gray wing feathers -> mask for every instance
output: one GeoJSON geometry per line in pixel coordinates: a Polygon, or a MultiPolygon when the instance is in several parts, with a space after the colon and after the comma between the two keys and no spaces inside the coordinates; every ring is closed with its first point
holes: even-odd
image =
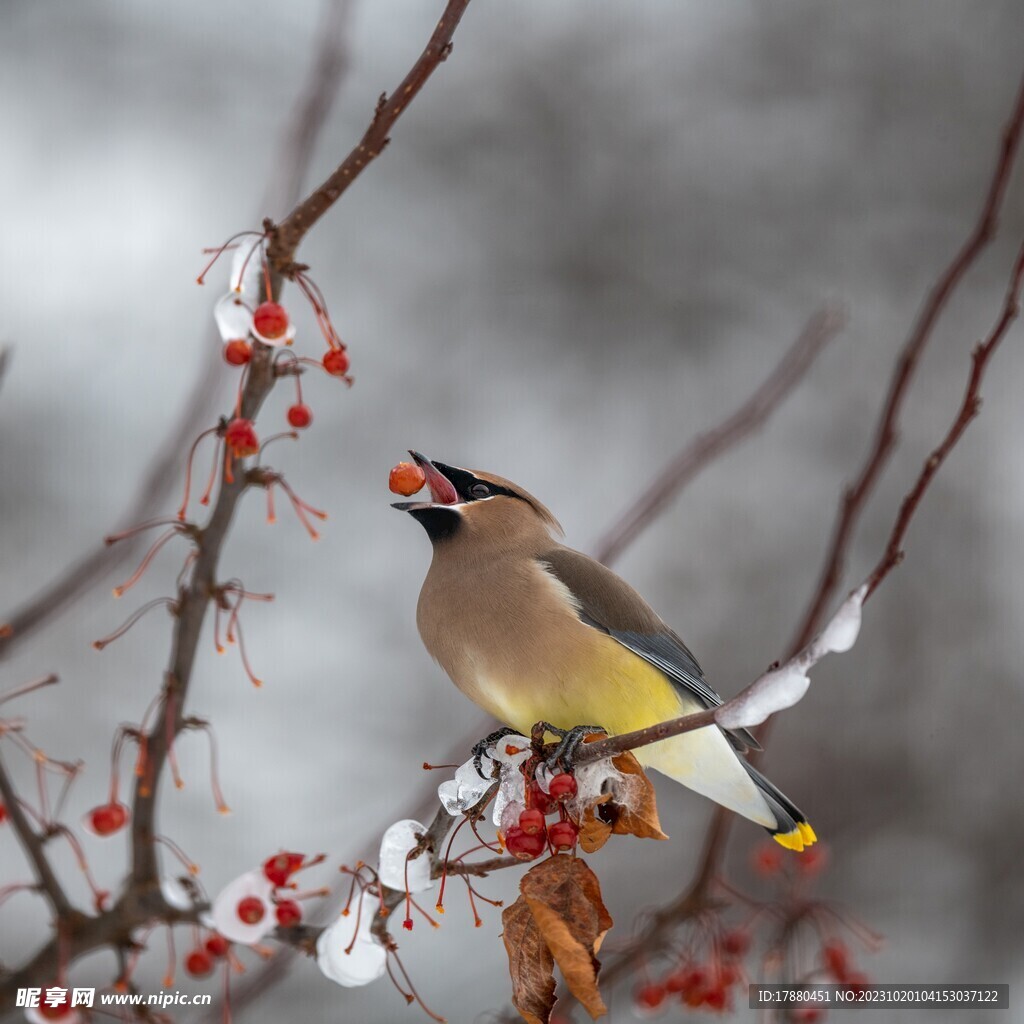
{"type": "MultiPolygon", "coordinates": [[[[572,593],[580,608],[580,617],[583,622],[602,631],[658,669],[674,684],[689,696],[696,697],[705,708],[721,706],[723,700],[705,681],[699,664],[682,641],[628,584],[606,567],[580,552],[559,546],[541,556],[540,561],[572,593]]],[[[760,748],[753,736],[745,729],[725,733],[733,745],[739,750],[760,748]]]]}

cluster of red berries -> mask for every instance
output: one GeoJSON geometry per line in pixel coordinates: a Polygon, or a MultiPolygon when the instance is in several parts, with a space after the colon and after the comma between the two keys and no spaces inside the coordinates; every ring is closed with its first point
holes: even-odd
{"type": "Polygon", "coordinates": [[[203,944],[195,947],[185,957],[184,966],[187,973],[196,978],[203,978],[209,976],[215,968],[217,962],[227,957],[230,945],[224,937],[217,933],[212,933],[203,944]]]}
{"type": "Polygon", "coordinates": [[[527,805],[518,817],[518,824],[508,828],[503,838],[507,851],[518,859],[526,861],[533,860],[550,847],[551,853],[574,848],[578,838],[578,828],[566,815],[564,804],[577,794],[577,783],[572,773],[562,773],[551,778],[548,793],[544,792],[534,778],[527,787],[527,805]],[[560,819],[548,825],[545,818],[557,813],[560,819]]]}
{"type": "Polygon", "coordinates": [[[746,929],[738,928],[724,933],[719,941],[716,954],[705,964],[690,962],[680,965],[659,982],[650,982],[636,989],[634,997],[638,1009],[649,1012],[660,1010],[674,1000],[691,1009],[703,1009],[709,1012],[723,1014],[733,1009],[733,988],[742,983],[744,975],[740,961],[750,948],[751,936],[746,929]]]}
{"type": "MultiPolygon", "coordinates": [[[[253,314],[253,330],[260,338],[273,342],[286,337],[290,328],[290,320],[284,307],[277,302],[267,301],[258,305],[253,314]]],[[[317,365],[329,375],[347,380],[350,361],[345,346],[339,342],[333,342],[317,365]]],[[[226,342],[223,352],[225,360],[231,366],[243,366],[250,362],[252,355],[252,345],[248,339],[236,338],[226,342]]],[[[311,424],[313,417],[310,407],[304,403],[299,388],[296,402],[288,408],[286,415],[289,425],[296,429],[305,429],[311,424]]],[[[246,423],[250,421],[236,421],[246,423]]]]}

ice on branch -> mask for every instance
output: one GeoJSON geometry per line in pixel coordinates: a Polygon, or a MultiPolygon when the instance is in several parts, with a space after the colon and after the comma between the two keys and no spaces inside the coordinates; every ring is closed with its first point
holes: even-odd
{"type": "Polygon", "coordinates": [[[867,593],[867,584],[863,584],[846,599],[820,634],[785,664],[764,674],[734,698],[723,705],[716,716],[717,723],[726,730],[755,726],[765,721],[770,715],[796,704],[805,694],[810,684],[807,672],[828,653],[845,653],[854,645],[860,628],[863,602],[867,593]]]}
{"type": "Polygon", "coordinates": [[[426,852],[414,857],[408,856],[419,847],[419,838],[427,833],[427,828],[416,820],[406,819],[395,823],[386,830],[381,840],[378,871],[379,879],[384,885],[396,890],[417,893],[430,889],[434,885],[431,875],[431,858],[426,852]]]}
{"type": "Polygon", "coordinates": [[[442,805],[449,814],[456,815],[464,813],[480,801],[493,784],[492,776],[494,760],[485,755],[481,759],[481,771],[484,777],[478,773],[472,759],[464,763],[456,770],[454,779],[443,782],[438,788],[438,796],[442,805]]]}
{"type": "Polygon", "coordinates": [[[377,900],[363,892],[347,916],[343,916],[321,933],[316,943],[316,959],[321,972],[330,980],[347,987],[363,986],[383,975],[386,969],[387,952],[371,933],[372,925],[377,909],[377,900]]]}
{"type": "Polygon", "coordinates": [[[253,945],[265,937],[277,925],[271,898],[274,887],[262,870],[257,869],[245,873],[232,881],[221,891],[213,902],[212,913],[214,929],[230,941],[245,945],[253,945]]]}
{"type": "Polygon", "coordinates": [[[253,315],[251,310],[242,298],[232,290],[216,301],[214,309],[214,316],[218,330],[222,339],[225,343],[235,340],[243,340],[248,338],[253,329],[253,315]]]}

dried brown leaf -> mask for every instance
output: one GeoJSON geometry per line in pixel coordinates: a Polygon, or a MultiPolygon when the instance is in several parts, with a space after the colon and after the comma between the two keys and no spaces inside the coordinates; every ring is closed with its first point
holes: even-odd
{"type": "Polygon", "coordinates": [[[512,1002],[528,1024],[547,1024],[555,1001],[554,960],[530,907],[524,897],[520,897],[502,912],[503,938],[508,956],[513,989],[512,1002]]]}
{"type": "Polygon", "coordinates": [[[636,780],[632,786],[630,805],[614,804],[608,809],[613,812],[612,830],[613,834],[631,834],[638,837],[662,840],[669,838],[661,829],[657,810],[654,786],[633,754],[627,751],[616,756],[612,762],[616,769],[624,775],[636,780]]]}
{"type": "Polygon", "coordinates": [[[592,1017],[596,1018],[607,1012],[598,990],[597,981],[600,965],[596,955],[612,921],[603,902],[597,877],[581,859],[568,856],[556,856],[535,866],[522,879],[520,889],[551,954],[558,965],[571,992],[592,1017]]]}

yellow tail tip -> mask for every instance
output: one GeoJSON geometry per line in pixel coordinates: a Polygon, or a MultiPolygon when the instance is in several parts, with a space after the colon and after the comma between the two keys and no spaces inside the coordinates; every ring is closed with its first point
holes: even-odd
{"type": "Polygon", "coordinates": [[[775,841],[785,848],[794,851],[799,852],[803,850],[805,845],[801,831],[797,828],[789,832],[783,833],[775,833],[771,836],[775,841]]]}
{"type": "Polygon", "coordinates": [[[817,841],[817,837],[812,827],[807,822],[798,822],[797,827],[803,840],[805,846],[813,845],[817,841]]]}

